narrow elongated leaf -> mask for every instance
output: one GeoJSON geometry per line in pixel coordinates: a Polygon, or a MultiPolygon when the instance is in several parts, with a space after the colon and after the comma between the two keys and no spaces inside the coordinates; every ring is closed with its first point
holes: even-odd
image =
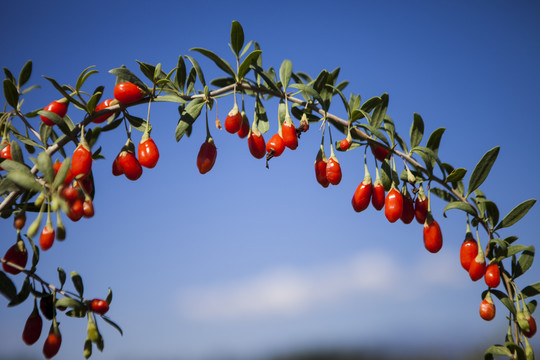
{"type": "Polygon", "coordinates": [[[25,173],[31,176],[32,176],[31,172],[29,167],[22,163],[14,161],[15,160],[4,159],[2,163],[2,167],[9,172],[16,171],[24,172],[25,173]]]}
{"type": "Polygon", "coordinates": [[[31,287],[29,277],[27,276],[24,281],[20,291],[19,292],[14,299],[10,301],[7,306],[12,307],[20,304],[24,302],[28,297],[29,296],[31,287]]]}
{"type": "Polygon", "coordinates": [[[518,260],[513,277],[516,278],[524,274],[532,265],[534,258],[535,250],[534,246],[529,246],[528,248],[523,251],[518,260]]]}
{"type": "Polygon", "coordinates": [[[30,78],[32,71],[32,61],[28,60],[22,68],[20,72],[18,80],[18,84],[19,88],[22,88],[30,78]]]}
{"type": "Polygon", "coordinates": [[[373,112],[370,123],[372,127],[377,128],[379,128],[383,122],[386,115],[386,113],[388,106],[389,101],[389,97],[387,93],[383,93],[380,98],[381,100],[373,110],[373,112]]]}
{"type": "Polygon", "coordinates": [[[182,104],[186,104],[188,102],[181,97],[176,95],[163,95],[158,97],[157,97],[153,100],[156,102],[173,102],[182,104]]]}
{"type": "Polygon", "coordinates": [[[234,70],[229,63],[211,51],[203,48],[193,48],[189,50],[192,51],[196,51],[207,57],[211,60],[221,69],[233,77],[236,78],[236,74],[234,70]]]}
{"type": "Polygon", "coordinates": [[[90,76],[94,74],[98,73],[98,71],[94,69],[95,70],[89,70],[94,67],[96,66],[90,66],[82,71],[82,72],[79,76],[76,82],[76,90],[79,91],[85,82],[88,78],[90,76]]]}
{"type": "Polygon", "coordinates": [[[255,107],[254,120],[256,123],[259,130],[262,134],[266,133],[269,129],[269,123],[265,108],[264,107],[259,97],[257,97],[256,100],[255,107]]]}
{"type": "Polygon", "coordinates": [[[24,163],[24,159],[21,148],[18,142],[14,140],[13,139],[10,143],[11,147],[11,151],[12,159],[13,160],[20,163],[24,163]]]}
{"type": "Polygon", "coordinates": [[[512,357],[512,353],[509,349],[504,346],[498,345],[494,345],[492,346],[486,350],[485,354],[498,355],[512,357]]]}
{"type": "Polygon", "coordinates": [[[181,93],[183,93],[185,88],[187,73],[187,72],[184,60],[182,55],[180,55],[178,61],[176,72],[174,79],[176,86],[180,89],[181,93]]]}
{"type": "Polygon", "coordinates": [[[0,293],[6,297],[9,301],[13,301],[16,297],[17,296],[17,292],[16,288],[14,284],[8,276],[2,271],[0,271],[0,293]]]}
{"type": "Polygon", "coordinates": [[[292,72],[292,63],[290,60],[286,59],[282,62],[279,73],[280,75],[280,80],[284,91],[285,91],[289,84],[292,72]]]}
{"type": "Polygon", "coordinates": [[[252,40],[248,42],[243,48],[243,49],[240,54],[240,58],[244,56],[246,52],[250,49],[251,45],[254,43],[252,40]]]}
{"type": "Polygon", "coordinates": [[[450,210],[451,209],[458,209],[464,211],[469,214],[475,217],[478,216],[476,209],[471,205],[471,204],[460,201],[453,201],[446,205],[446,206],[443,212],[443,216],[446,217],[446,211],[450,210]]]}
{"type": "Polygon", "coordinates": [[[143,82],[134,74],[128,69],[124,67],[119,67],[121,68],[117,68],[109,70],[109,74],[110,73],[117,76],[118,77],[117,81],[124,82],[130,82],[136,85],[142,89],[148,94],[152,93],[151,92],[147,85],[143,82]]]}
{"type": "Polygon", "coordinates": [[[325,86],[327,82],[327,78],[329,75],[329,74],[326,70],[322,70],[317,77],[313,83],[312,88],[319,93],[322,91],[325,86]]]}
{"type": "Polygon", "coordinates": [[[176,141],[178,142],[199,116],[201,112],[204,105],[204,99],[200,98],[196,98],[189,103],[183,110],[175,132],[176,141]]]}
{"type": "Polygon", "coordinates": [[[231,31],[231,45],[233,50],[237,56],[238,57],[240,57],[240,52],[243,46],[244,42],[244,33],[241,24],[237,21],[236,20],[232,22],[231,31]]]}
{"type": "Polygon", "coordinates": [[[64,270],[60,267],[57,268],[59,278],[60,286],[60,288],[62,288],[66,280],[66,274],[64,270]]]}
{"type": "Polygon", "coordinates": [[[17,109],[18,102],[19,98],[19,94],[17,89],[14,83],[8,79],[4,79],[3,84],[4,95],[8,104],[15,109],[17,109]]]}
{"type": "Polygon", "coordinates": [[[447,177],[445,180],[445,182],[455,182],[460,181],[463,179],[467,172],[467,170],[463,168],[459,168],[452,170],[452,171],[447,177]]]}
{"type": "Polygon", "coordinates": [[[420,143],[423,137],[424,129],[424,123],[422,118],[419,114],[415,113],[414,113],[413,117],[413,121],[410,130],[410,140],[411,148],[413,148],[417,147],[420,143]]]}
{"type": "Polygon", "coordinates": [[[496,227],[495,230],[501,229],[502,228],[509,227],[516,223],[524,217],[532,207],[536,201],[535,199],[530,199],[523,202],[518,205],[508,213],[496,227]]]}
{"type": "Polygon", "coordinates": [[[432,187],[431,190],[432,193],[443,200],[449,202],[453,202],[458,200],[454,195],[447,191],[443,189],[432,187]]]}
{"type": "Polygon", "coordinates": [[[299,83],[295,83],[290,85],[290,87],[296,88],[300,90],[307,95],[320,102],[321,102],[320,94],[318,92],[308,85],[303,84],[299,83]]]}
{"type": "Polygon", "coordinates": [[[193,68],[191,68],[187,78],[186,85],[186,92],[187,94],[191,94],[194,90],[194,87],[196,79],[196,70],[193,68]]]}
{"type": "Polygon", "coordinates": [[[72,271],[70,274],[72,281],[76,290],[82,298],[83,295],[84,289],[84,288],[82,279],[80,275],[76,272],[72,271]]]}
{"type": "Polygon", "coordinates": [[[498,155],[500,147],[496,147],[486,152],[479,162],[478,162],[473,171],[469,180],[468,190],[466,198],[475,190],[479,188],[481,184],[485,181],[498,155]]]}
{"type": "Polygon", "coordinates": [[[500,300],[503,305],[505,305],[512,314],[516,315],[517,312],[513,301],[504,293],[500,291],[495,289],[491,289],[490,292],[494,295],[500,300]]]}
{"type": "MultiPolygon", "coordinates": [[[[7,174],[6,178],[8,179],[20,187],[29,190],[37,192],[41,191],[42,187],[35,179],[32,175],[27,172],[24,172],[16,170],[15,171],[11,171],[7,174]]],[[[4,166],[4,164],[1,165],[4,166]]]]}
{"type": "Polygon", "coordinates": [[[189,59],[193,66],[197,74],[197,76],[203,87],[206,86],[206,83],[204,75],[200,66],[196,60],[191,57],[187,55],[184,56],[189,59]]]}
{"type": "Polygon", "coordinates": [[[54,79],[49,77],[43,76],[46,79],[66,98],[78,108],[84,110],[85,110],[84,104],[83,104],[68,94],[64,88],[54,79]]]}
{"type": "Polygon", "coordinates": [[[249,54],[242,62],[239,67],[238,77],[239,79],[243,79],[245,77],[249,70],[252,63],[256,63],[257,59],[258,59],[262,52],[261,50],[255,50],[249,54]]]}
{"type": "Polygon", "coordinates": [[[63,297],[63,298],[56,300],[55,306],[58,307],[67,307],[75,309],[82,309],[85,307],[84,304],[72,298],[67,297],[63,297]]]}
{"type": "Polygon", "coordinates": [[[112,326],[123,336],[123,332],[121,328],[114,322],[109,318],[106,316],[102,316],[102,319],[106,321],[108,324],[112,326]]]}
{"type": "Polygon", "coordinates": [[[362,110],[369,113],[381,102],[382,102],[382,99],[379,97],[374,97],[369,99],[359,108],[362,110]]]}
{"type": "Polygon", "coordinates": [[[522,293],[524,296],[524,298],[531,297],[533,297],[539,294],[540,294],[540,282],[537,282],[537,283],[527,286],[526,287],[522,289],[522,293]]]}
{"type": "Polygon", "coordinates": [[[71,161],[72,160],[68,157],[63,160],[63,161],[56,175],[55,176],[52,186],[53,189],[57,189],[59,186],[63,184],[68,173],[70,169],[71,161]]]}
{"type": "Polygon", "coordinates": [[[427,147],[431,149],[435,154],[438,154],[438,150],[440,145],[441,138],[445,131],[445,128],[439,128],[432,132],[432,133],[428,139],[426,146],[427,147]]]}
{"type": "Polygon", "coordinates": [[[270,74],[262,69],[259,65],[255,66],[252,63],[251,67],[265,82],[269,88],[273,91],[280,94],[280,90],[270,74]]]}
{"type": "Polygon", "coordinates": [[[50,155],[45,152],[41,152],[38,156],[38,160],[37,165],[38,165],[38,169],[41,173],[48,184],[52,184],[54,179],[54,171],[52,161],[50,155]]]}
{"type": "Polygon", "coordinates": [[[113,294],[111,289],[109,287],[107,296],[105,300],[105,301],[110,305],[112,301],[113,297],[113,294]]]}

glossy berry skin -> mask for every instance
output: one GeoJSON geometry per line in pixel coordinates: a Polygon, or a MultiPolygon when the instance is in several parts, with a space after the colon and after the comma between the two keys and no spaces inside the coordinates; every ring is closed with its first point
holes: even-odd
{"type": "Polygon", "coordinates": [[[43,296],[40,300],[39,306],[42,314],[47,320],[51,320],[53,319],[55,310],[53,304],[53,296],[54,295],[50,294],[49,295],[43,296]]]}
{"type": "MultiPolygon", "coordinates": [[[[7,250],[3,258],[8,261],[25,269],[27,262],[28,258],[28,254],[27,250],[23,247],[22,252],[17,242],[7,250]]],[[[2,263],[2,267],[5,272],[15,275],[20,273],[21,271],[13,267],[12,267],[5,263],[2,263]]]]}
{"type": "Polygon", "coordinates": [[[266,150],[268,154],[272,154],[275,158],[279,156],[284,152],[285,148],[285,144],[282,137],[278,134],[274,134],[271,138],[266,145],[266,150]]]}
{"type": "Polygon", "coordinates": [[[317,159],[315,162],[315,170],[316,178],[318,183],[325,188],[329,187],[330,182],[328,180],[326,175],[327,161],[326,159],[317,159]]]}
{"type": "Polygon", "coordinates": [[[55,356],[58,352],[61,346],[62,338],[60,333],[57,327],[55,329],[53,324],[48,335],[43,347],[43,353],[45,358],[49,359],[55,356]]]}
{"type": "Polygon", "coordinates": [[[376,180],[374,184],[372,196],[372,204],[374,208],[378,211],[379,211],[384,207],[385,203],[385,191],[383,186],[381,182],[376,180]]]}
{"type": "MultiPolygon", "coordinates": [[[[68,169],[64,182],[64,186],[69,186],[72,182],[74,178],[71,169],[72,168],[68,169]]],[[[56,176],[62,164],[61,162],[56,161],[53,165],[53,168],[56,176]]]]}
{"type": "Polygon", "coordinates": [[[197,158],[197,167],[200,173],[204,174],[210,171],[213,167],[215,163],[217,156],[217,150],[213,140],[209,139],[211,140],[205,141],[201,146],[197,158]]]}
{"type": "Polygon", "coordinates": [[[442,233],[440,227],[436,221],[432,219],[427,219],[424,225],[423,232],[424,245],[427,250],[432,253],[437,253],[441,249],[443,244],[443,240],[442,233]]]}
{"type": "Polygon", "coordinates": [[[414,209],[415,207],[415,217],[418,223],[423,224],[425,222],[427,214],[429,201],[428,198],[423,195],[423,199],[420,198],[420,196],[417,196],[415,202],[414,209]]]}
{"type": "Polygon", "coordinates": [[[403,203],[403,207],[402,214],[400,218],[403,223],[406,224],[410,224],[413,220],[415,218],[414,203],[412,199],[408,193],[407,194],[402,196],[403,203]]]}
{"type": "Polygon", "coordinates": [[[91,218],[93,217],[95,213],[93,203],[91,199],[89,198],[88,198],[84,200],[83,205],[83,216],[86,218],[91,218]]]}
{"type": "Polygon", "coordinates": [[[14,225],[15,229],[20,230],[22,230],[26,222],[26,217],[25,212],[21,212],[14,216],[14,225]]]}
{"type": "Polygon", "coordinates": [[[109,308],[109,304],[104,300],[100,299],[93,299],[89,304],[89,310],[93,312],[98,314],[103,315],[108,312],[109,308]]]}
{"type": "Polygon", "coordinates": [[[248,141],[248,145],[250,152],[255,158],[260,159],[264,157],[266,153],[266,146],[264,138],[261,133],[257,134],[252,131],[247,140],[248,141]]]}
{"type": "Polygon", "coordinates": [[[54,242],[55,236],[55,231],[51,224],[46,224],[46,225],[43,229],[40,236],[40,246],[43,251],[47,250],[51,248],[54,242]]]}
{"type": "Polygon", "coordinates": [[[385,215],[388,220],[393,223],[400,219],[403,211],[403,199],[401,193],[393,186],[388,193],[385,200],[385,215]]]}
{"type": "Polygon", "coordinates": [[[283,124],[282,129],[282,136],[285,146],[292,150],[296,149],[298,145],[298,140],[296,132],[296,129],[293,123],[285,121],[283,124]]]}
{"type": "Polygon", "coordinates": [[[76,222],[80,220],[84,215],[84,209],[83,200],[80,199],[82,198],[77,198],[73,203],[69,204],[68,203],[69,208],[68,212],[65,214],[74,222],[76,222]]]}
{"type": "Polygon", "coordinates": [[[68,203],[72,203],[79,198],[80,198],[81,194],[79,192],[76,188],[72,186],[67,186],[69,187],[64,187],[61,191],[61,195],[68,203]]]}
{"type": "Polygon", "coordinates": [[[339,145],[339,146],[342,151],[345,151],[349,149],[352,143],[351,142],[348,138],[346,138],[342,140],[341,141],[339,145]]]}
{"type": "Polygon", "coordinates": [[[125,83],[120,83],[116,85],[113,92],[114,98],[120,102],[125,104],[129,104],[141,100],[146,95],[144,91],[136,85],[132,83],[128,82],[123,82],[125,83]]]}
{"type": "Polygon", "coordinates": [[[529,314],[529,318],[527,320],[529,324],[529,330],[527,331],[523,331],[523,333],[526,337],[530,338],[535,335],[537,331],[537,327],[535,319],[530,315],[529,314]]]}
{"type": "Polygon", "coordinates": [[[342,178],[342,174],[340,165],[336,158],[335,159],[332,155],[328,161],[326,168],[326,176],[330,184],[334,185],[338,185],[340,182],[342,178]]]}
{"type": "MultiPolygon", "coordinates": [[[[61,102],[57,101],[53,101],[46,107],[43,110],[54,113],[60,117],[63,118],[67,113],[68,107],[68,103],[61,102]]],[[[54,126],[55,124],[53,121],[42,115],[40,117],[43,122],[44,123],[49,126],[54,126]]]]}
{"type": "Polygon", "coordinates": [[[22,334],[22,338],[25,344],[30,346],[37,342],[41,334],[43,325],[43,321],[41,317],[37,311],[33,311],[30,315],[27,320],[22,334]]]}
{"type": "Polygon", "coordinates": [[[130,180],[134,181],[138,179],[142,174],[143,170],[139,162],[132,151],[122,151],[118,157],[118,165],[122,170],[124,175],[130,180]]]}
{"type": "Polygon", "coordinates": [[[141,166],[148,168],[154,168],[159,160],[159,152],[157,147],[153,139],[149,137],[146,139],[142,138],[138,146],[138,160],[141,166]]]}
{"type": "Polygon", "coordinates": [[[490,321],[495,317],[496,311],[495,306],[493,302],[488,300],[489,299],[483,299],[480,305],[479,312],[479,313],[482,319],[487,320],[485,321],[490,321]]]}
{"type": "MultiPolygon", "coordinates": [[[[4,142],[7,145],[1,150],[0,151],[0,158],[11,160],[12,160],[11,147],[10,143],[4,142]]],[[[4,170],[3,169],[0,165],[0,170],[4,170]]]]}
{"type": "Polygon", "coordinates": [[[238,109],[239,108],[235,106],[229,113],[226,118],[224,128],[225,126],[226,131],[232,134],[236,133],[241,129],[242,123],[243,121],[242,116],[238,109]]]}
{"type": "Polygon", "coordinates": [[[250,128],[249,121],[246,115],[245,116],[245,112],[242,111],[241,114],[242,118],[242,122],[239,130],[237,133],[240,138],[244,138],[248,136],[250,128]]]}
{"type": "Polygon", "coordinates": [[[378,146],[373,146],[372,144],[371,149],[371,150],[373,154],[376,159],[382,162],[388,157],[389,151],[386,149],[382,147],[378,146]]]}
{"type": "Polygon", "coordinates": [[[370,203],[373,190],[373,186],[371,182],[371,178],[369,178],[369,181],[365,180],[359,184],[354,194],[351,202],[353,208],[356,212],[360,212],[364,210],[368,207],[370,203]]]}
{"type": "Polygon", "coordinates": [[[73,154],[71,164],[71,171],[74,178],[78,180],[86,178],[90,174],[92,165],[92,155],[88,148],[81,144],[76,148],[73,154]]]}
{"type": "Polygon", "coordinates": [[[476,257],[478,253],[478,245],[476,241],[472,238],[467,238],[467,236],[462,244],[460,250],[460,261],[463,268],[467,271],[469,271],[471,263],[473,262],[476,257]]]}
{"type": "Polygon", "coordinates": [[[469,274],[472,281],[477,281],[483,277],[486,271],[486,264],[485,259],[483,253],[482,254],[478,254],[476,258],[471,262],[469,270],[469,274]]]}
{"type": "Polygon", "coordinates": [[[114,160],[112,166],[112,173],[114,176],[118,176],[124,174],[123,169],[120,167],[119,162],[119,155],[121,154],[118,154],[116,158],[114,160]]]}
{"type": "Polygon", "coordinates": [[[486,271],[484,277],[485,282],[488,287],[495,288],[499,286],[500,282],[500,272],[498,264],[493,263],[488,266],[487,265],[486,271]]]}
{"type": "MultiPolygon", "coordinates": [[[[102,102],[96,106],[95,111],[96,112],[103,110],[109,107],[114,100],[115,99],[106,99],[106,100],[102,102]]],[[[108,113],[98,117],[93,120],[94,123],[102,123],[108,119],[110,116],[111,118],[112,113],[108,113]]]]}

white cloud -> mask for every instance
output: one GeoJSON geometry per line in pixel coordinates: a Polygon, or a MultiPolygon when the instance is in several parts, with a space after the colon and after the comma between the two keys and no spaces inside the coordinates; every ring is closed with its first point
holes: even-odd
{"type": "Polygon", "coordinates": [[[430,287],[454,285],[459,274],[455,261],[440,254],[435,257],[429,256],[417,264],[402,264],[385,252],[381,251],[373,251],[356,255],[339,262],[313,268],[302,269],[282,266],[274,268],[248,278],[218,285],[186,289],[179,294],[178,303],[181,315],[196,320],[211,321],[232,320],[298,313],[312,309],[323,304],[336,303],[352,296],[369,293],[371,298],[399,291],[418,296],[430,287]]]}

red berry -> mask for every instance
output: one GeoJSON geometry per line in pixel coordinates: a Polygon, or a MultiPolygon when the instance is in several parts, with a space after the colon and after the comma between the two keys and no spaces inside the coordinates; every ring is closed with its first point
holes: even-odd
{"type": "Polygon", "coordinates": [[[146,95],[145,91],[134,84],[129,82],[123,82],[125,83],[120,83],[115,86],[113,93],[115,99],[122,103],[127,104],[135,102],[141,100],[146,95]]]}
{"type": "Polygon", "coordinates": [[[486,285],[492,288],[495,288],[499,286],[500,282],[500,272],[498,264],[493,263],[488,266],[487,265],[486,271],[484,277],[486,285]]]}
{"type": "Polygon", "coordinates": [[[360,212],[364,210],[368,207],[370,203],[373,190],[373,186],[371,181],[371,177],[367,174],[362,183],[359,184],[353,196],[352,200],[352,204],[353,208],[356,212],[360,212]]]}
{"type": "Polygon", "coordinates": [[[79,192],[76,188],[72,186],[67,186],[69,187],[64,187],[61,191],[61,195],[68,203],[72,203],[79,198],[80,198],[81,194],[79,192]]]}
{"type": "Polygon", "coordinates": [[[210,171],[214,165],[217,157],[217,151],[216,147],[212,138],[210,138],[202,144],[199,151],[197,158],[197,166],[201,174],[204,174],[210,171]]]}
{"type": "Polygon", "coordinates": [[[424,222],[423,235],[425,248],[432,253],[436,253],[442,248],[443,242],[442,232],[438,223],[429,216],[425,223],[424,222]]]}
{"type": "Polygon", "coordinates": [[[89,305],[90,311],[94,312],[98,314],[103,315],[108,312],[109,308],[109,304],[104,300],[98,299],[92,299],[89,305]]]}
{"type": "Polygon", "coordinates": [[[388,157],[389,151],[389,150],[384,148],[380,146],[377,146],[371,145],[371,150],[376,159],[382,162],[383,161],[388,157]]]}
{"type": "Polygon", "coordinates": [[[15,229],[20,230],[23,228],[26,222],[26,216],[24,211],[21,211],[14,216],[14,225],[15,229]]]}
{"type": "Polygon", "coordinates": [[[340,182],[342,178],[342,174],[341,169],[339,162],[335,156],[331,156],[329,160],[328,161],[326,168],[326,177],[331,185],[338,185],[340,182]]]}
{"type": "Polygon", "coordinates": [[[69,208],[66,214],[70,219],[71,220],[75,222],[79,221],[84,215],[84,207],[83,202],[81,198],[77,198],[74,202],[69,205],[68,204],[69,208]]]}
{"type": "Polygon", "coordinates": [[[79,144],[73,154],[71,164],[71,170],[72,174],[75,179],[83,179],[87,177],[90,173],[92,165],[92,155],[88,148],[84,144],[79,144]]]}
{"type": "Polygon", "coordinates": [[[410,224],[413,220],[415,217],[414,203],[408,191],[407,190],[406,185],[403,185],[402,191],[403,205],[403,209],[402,214],[400,218],[402,222],[406,224],[410,224]]]}
{"type": "MultiPolygon", "coordinates": [[[[64,183],[65,186],[69,186],[72,182],[74,177],[72,172],[69,168],[65,178],[64,183]]],[[[53,167],[55,174],[56,175],[62,164],[61,162],[57,161],[56,161],[53,166],[53,167]]]]}
{"type": "MultiPolygon", "coordinates": [[[[19,266],[25,268],[28,258],[28,253],[22,241],[20,243],[19,241],[9,248],[4,255],[4,259],[9,262],[19,266]]],[[[15,275],[20,273],[21,271],[13,267],[12,267],[5,263],[2,263],[2,267],[5,272],[15,275]]]]}
{"type": "Polygon", "coordinates": [[[482,301],[480,305],[479,311],[481,318],[487,321],[491,321],[495,316],[496,311],[495,306],[493,302],[490,297],[483,300],[482,301]]]}
{"type": "Polygon", "coordinates": [[[388,220],[392,223],[400,219],[403,211],[403,199],[401,194],[393,185],[391,189],[388,193],[385,200],[385,215],[388,220]]]}
{"type": "Polygon", "coordinates": [[[282,137],[278,134],[274,134],[271,138],[266,145],[266,149],[267,153],[271,154],[275,157],[279,156],[284,152],[285,148],[285,144],[282,137]]]}
{"type": "Polygon", "coordinates": [[[380,211],[383,208],[385,204],[385,191],[383,186],[380,180],[376,180],[374,184],[372,196],[372,204],[376,210],[380,211]]]}
{"type": "Polygon", "coordinates": [[[120,166],[118,161],[119,159],[119,155],[121,154],[118,154],[116,158],[114,160],[112,166],[112,173],[114,176],[118,176],[124,174],[123,170],[120,166]]]}
{"type": "Polygon", "coordinates": [[[250,126],[249,121],[244,111],[241,112],[242,120],[241,127],[237,133],[240,138],[244,138],[249,135],[250,126]]]}
{"type": "Polygon", "coordinates": [[[325,188],[329,187],[329,182],[326,175],[327,161],[327,159],[323,152],[321,147],[321,149],[316,157],[315,166],[315,170],[316,178],[318,183],[325,188]]]}
{"type": "MultiPolygon", "coordinates": [[[[58,116],[62,118],[66,115],[68,108],[68,103],[63,101],[62,102],[58,101],[53,101],[46,107],[43,110],[57,114],[58,116]]],[[[43,115],[39,116],[43,122],[47,125],[50,126],[54,126],[55,124],[54,122],[43,115]]]]}
{"type": "Polygon", "coordinates": [[[415,201],[415,216],[418,223],[423,224],[424,224],[426,219],[428,208],[428,199],[423,192],[421,189],[415,201]]]}
{"type": "Polygon", "coordinates": [[[536,331],[537,331],[537,327],[535,319],[530,315],[529,316],[527,320],[529,324],[529,330],[527,331],[523,331],[523,333],[526,337],[530,338],[535,335],[536,331]]]}
{"type": "Polygon", "coordinates": [[[118,164],[121,169],[126,177],[130,180],[134,181],[138,179],[142,174],[143,170],[141,166],[134,153],[130,150],[123,150],[118,156],[118,164]]]}
{"type": "MultiPolygon", "coordinates": [[[[0,151],[0,158],[11,160],[12,160],[11,147],[11,146],[8,142],[4,142],[2,143],[7,145],[1,150],[0,151]]],[[[4,170],[3,169],[0,165],[0,170],[4,170]]]]}
{"type": "Polygon", "coordinates": [[[55,356],[58,352],[61,346],[62,340],[61,335],[57,326],[53,322],[53,324],[45,342],[43,348],[43,353],[45,358],[49,359],[55,356]]]}
{"type": "Polygon", "coordinates": [[[349,149],[352,143],[351,142],[348,138],[342,139],[339,145],[340,149],[344,151],[349,149]]]}
{"type": "Polygon", "coordinates": [[[154,168],[157,163],[159,159],[159,152],[157,147],[155,143],[152,138],[143,136],[138,146],[138,160],[141,165],[147,168],[154,168]]]}
{"type": "Polygon", "coordinates": [[[298,145],[298,140],[296,132],[296,129],[294,125],[291,120],[287,121],[287,120],[283,123],[282,130],[282,136],[285,146],[292,150],[296,149],[298,145]]]}
{"type": "Polygon", "coordinates": [[[91,199],[89,198],[88,198],[84,200],[83,205],[83,216],[86,218],[91,218],[93,217],[95,213],[93,203],[91,199]]]}
{"type": "Polygon", "coordinates": [[[482,278],[484,275],[486,271],[486,264],[484,254],[483,252],[479,252],[477,256],[475,258],[471,263],[469,269],[469,273],[471,280],[476,281],[482,278]]]}
{"type": "Polygon", "coordinates": [[[55,236],[55,231],[51,224],[47,223],[43,229],[40,236],[40,246],[43,251],[47,250],[51,248],[54,242],[55,236]]]}
{"type": "Polygon", "coordinates": [[[250,152],[255,158],[259,159],[263,158],[266,153],[266,146],[264,138],[257,130],[257,133],[252,130],[250,135],[248,137],[247,142],[248,140],[248,145],[250,152]]]}
{"type": "MultiPolygon", "coordinates": [[[[106,100],[102,102],[96,106],[95,111],[96,112],[103,110],[114,104],[115,103],[111,103],[115,100],[113,99],[106,99],[106,100]]],[[[112,112],[109,112],[94,119],[93,122],[96,123],[101,123],[105,121],[114,114],[110,113],[112,112]]]]}
{"type": "Polygon", "coordinates": [[[241,128],[243,120],[241,113],[239,111],[237,106],[235,105],[231,110],[226,118],[225,123],[225,127],[226,131],[233,134],[238,132],[241,128]]]}
{"type": "Polygon", "coordinates": [[[477,256],[478,252],[478,246],[476,240],[475,241],[469,233],[465,239],[461,246],[460,253],[460,261],[463,268],[467,271],[469,271],[471,264],[477,256]]]}
{"type": "Polygon", "coordinates": [[[22,334],[22,339],[26,345],[31,345],[35,343],[39,338],[41,334],[43,323],[43,321],[36,307],[30,315],[27,320],[22,334]]]}

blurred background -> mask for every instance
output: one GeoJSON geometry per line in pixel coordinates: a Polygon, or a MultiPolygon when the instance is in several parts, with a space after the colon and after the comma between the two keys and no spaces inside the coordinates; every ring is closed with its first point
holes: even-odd
{"type": "MultiPolygon", "coordinates": [[[[152,104],[152,135],[161,153],[160,162],[135,182],[111,175],[111,162],[127,139],[122,129],[102,135],[99,144],[106,159],[93,163],[96,189],[94,218],[72,223],[66,218],[67,239],[42,255],[38,274],[57,285],[57,267],[83,275],[86,298],[105,298],[109,286],[115,295],[108,315],[124,329],[124,337],[102,321],[98,324],[106,342],[103,354],[94,349],[92,359],[477,359],[493,343],[504,343],[506,309],[496,300],[497,317],[488,324],[477,315],[484,281],[473,283],[459,263],[459,249],[465,234],[465,216],[455,209],[442,216],[443,202],[434,197],[433,211],[445,237],[442,251],[432,255],[424,249],[420,224],[389,223],[382,213],[370,208],[359,214],[350,207],[351,196],[364,175],[362,150],[338,154],[344,176],[341,184],[324,189],[316,182],[313,166],[320,142],[320,131],[315,123],[301,138],[298,148],[270,161],[270,168],[250,155],[245,139],[210,127],[218,149],[217,162],[209,174],[199,175],[195,160],[205,136],[204,116],[195,123],[192,135],[176,142],[173,134],[179,117],[175,104],[152,104]]],[[[539,197],[536,146],[540,128],[537,105],[540,94],[540,5],[533,1],[340,1],[206,2],[169,1],[3,1],[0,64],[17,74],[29,58],[35,66],[30,83],[42,86],[25,97],[24,111],[42,108],[61,95],[40,75],[52,77],[62,84],[74,84],[81,70],[94,64],[100,73],[90,78],[85,89],[90,92],[98,85],[105,85],[104,99],[112,96],[115,77],[107,72],[124,64],[141,77],[135,60],[162,65],[166,73],[175,67],[180,54],[193,56],[201,65],[207,80],[225,75],[211,62],[189,48],[208,48],[233,63],[233,56],[228,46],[232,19],[242,23],[246,41],[257,40],[263,51],[263,66],[278,69],[284,59],[291,59],[294,71],[302,71],[314,77],[323,69],[341,67],[340,80],[351,81],[344,94],[361,94],[363,101],[388,91],[391,99],[388,111],[401,135],[407,140],[414,113],[419,113],[425,121],[425,140],[434,129],[446,127],[439,153],[443,161],[471,171],[483,154],[494,146],[501,146],[499,157],[482,188],[487,197],[498,204],[502,217],[521,201],[539,197]]],[[[25,321],[32,309],[32,300],[9,310],[4,297],[0,298],[0,359],[40,359],[44,336],[31,348],[20,340],[25,321]]],[[[63,344],[57,359],[81,359],[86,329],[86,321],[60,316],[63,344]]],[[[501,232],[501,236],[518,235],[523,245],[537,244],[540,210],[536,205],[517,226],[501,232]]],[[[11,220],[0,221],[2,254],[16,237],[11,220]]],[[[277,130],[277,100],[265,103],[271,125],[266,140],[277,130]]],[[[218,100],[219,117],[223,122],[234,101],[231,96],[218,100]]],[[[538,281],[540,272],[536,264],[518,283],[522,287],[538,281]]],[[[146,117],[146,105],[129,109],[135,116],[146,117]]],[[[331,112],[347,117],[337,98],[331,112]]],[[[246,113],[253,120],[253,101],[246,98],[246,113]]],[[[82,117],[73,106],[67,114],[76,122],[82,117]]],[[[540,336],[531,339],[532,347],[540,354],[540,336]]],[[[211,125],[216,116],[215,108],[209,115],[211,125]]],[[[137,144],[142,134],[134,132],[133,139],[137,144]]],[[[334,141],[342,136],[334,130],[334,141]]]]}

